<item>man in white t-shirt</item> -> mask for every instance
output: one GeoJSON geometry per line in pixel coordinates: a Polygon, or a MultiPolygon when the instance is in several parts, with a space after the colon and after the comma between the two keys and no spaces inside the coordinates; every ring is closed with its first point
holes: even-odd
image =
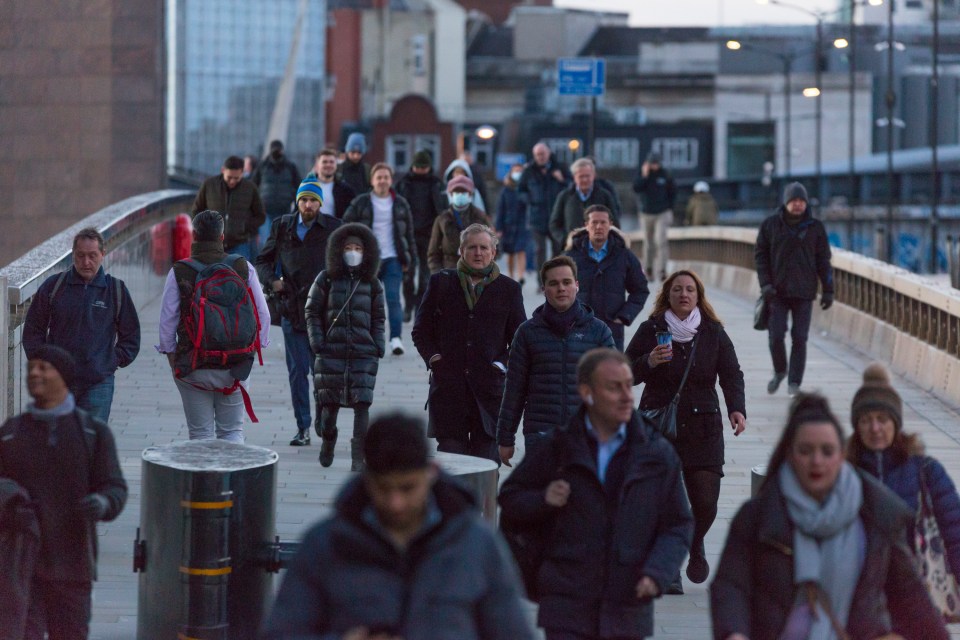
{"type": "Polygon", "coordinates": [[[379,244],[381,259],[379,277],[383,284],[387,305],[390,330],[390,349],[394,355],[401,355],[405,352],[402,340],[403,311],[400,299],[400,289],[404,273],[417,267],[417,256],[412,215],[408,202],[392,190],[393,170],[386,163],[377,163],[372,167],[370,177],[372,191],[356,197],[344,213],[343,222],[359,222],[372,230],[379,244]]]}
{"type": "Polygon", "coordinates": [[[313,170],[306,178],[313,178],[322,186],[323,202],[320,213],[341,219],[352,201],[357,195],[349,184],[341,180],[336,180],[337,160],[337,152],[333,149],[325,148],[316,155],[313,170]]]}

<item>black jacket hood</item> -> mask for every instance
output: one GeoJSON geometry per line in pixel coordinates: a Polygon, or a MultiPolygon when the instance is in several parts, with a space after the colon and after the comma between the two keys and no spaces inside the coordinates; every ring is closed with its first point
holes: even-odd
{"type": "Polygon", "coordinates": [[[348,237],[355,236],[360,238],[364,249],[362,262],[358,268],[360,279],[371,282],[377,278],[380,265],[380,253],[378,244],[372,231],[365,225],[358,223],[348,223],[340,226],[334,230],[329,238],[326,255],[326,270],[328,275],[332,280],[348,276],[348,268],[343,260],[343,248],[348,237]]]}

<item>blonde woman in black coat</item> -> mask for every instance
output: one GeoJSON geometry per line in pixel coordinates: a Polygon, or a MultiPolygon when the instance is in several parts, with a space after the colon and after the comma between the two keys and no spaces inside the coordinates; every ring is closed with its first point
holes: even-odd
{"type": "Polygon", "coordinates": [[[359,223],[350,223],[341,226],[331,235],[326,254],[326,269],[319,273],[310,290],[305,313],[310,344],[315,355],[314,374],[318,421],[317,429],[322,441],[320,461],[323,467],[332,465],[337,437],[337,418],[340,407],[349,407],[354,409],[354,428],[351,443],[351,471],[361,471],[363,466],[363,447],[379,362],[385,351],[385,316],[383,287],[377,277],[380,261],[377,241],[368,227],[359,223]]]}

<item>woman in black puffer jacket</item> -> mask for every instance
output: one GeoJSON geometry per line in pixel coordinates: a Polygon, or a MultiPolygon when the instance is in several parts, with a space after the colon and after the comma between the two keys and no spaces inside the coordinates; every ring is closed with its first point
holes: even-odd
{"type": "Polygon", "coordinates": [[[377,277],[380,261],[377,241],[368,227],[358,223],[349,223],[338,227],[330,237],[326,257],[326,269],[318,274],[310,290],[305,310],[309,342],[316,357],[314,367],[315,395],[319,420],[318,430],[322,440],[320,463],[326,467],[332,465],[338,432],[336,424],[340,407],[351,407],[354,411],[354,430],[351,442],[352,471],[361,471],[363,466],[363,447],[379,362],[385,351],[385,316],[383,287],[377,277]]]}

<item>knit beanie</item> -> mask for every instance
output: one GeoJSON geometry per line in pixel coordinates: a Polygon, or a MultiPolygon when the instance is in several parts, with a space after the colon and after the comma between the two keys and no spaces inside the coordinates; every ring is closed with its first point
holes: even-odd
{"type": "Polygon", "coordinates": [[[298,201],[302,198],[312,198],[319,201],[322,206],[323,198],[322,187],[315,176],[311,175],[304,179],[301,183],[296,193],[295,201],[298,201]]]}
{"type": "Polygon", "coordinates": [[[431,167],[433,163],[432,156],[430,152],[426,150],[418,150],[413,158],[412,166],[420,168],[431,167]]]}
{"type": "Polygon", "coordinates": [[[798,182],[794,182],[787,185],[784,190],[783,204],[786,204],[795,199],[801,199],[805,202],[809,202],[807,192],[804,186],[798,182]]]}
{"type": "Polygon", "coordinates": [[[895,424],[895,431],[899,432],[902,428],[902,400],[896,391],[892,388],[888,372],[882,364],[874,362],[867,367],[863,374],[863,385],[854,396],[851,407],[851,414],[852,426],[856,429],[860,416],[869,411],[883,411],[888,413],[892,418],[895,424]]]}
{"type": "Polygon", "coordinates": [[[662,164],[662,157],[660,153],[654,151],[650,151],[646,158],[646,162],[653,164],[662,164]]]}
{"type": "Polygon", "coordinates": [[[364,135],[359,132],[354,132],[349,135],[345,146],[345,152],[358,151],[361,153],[366,153],[367,149],[367,143],[364,135]]]}
{"type": "Polygon", "coordinates": [[[35,350],[29,359],[33,359],[45,361],[54,367],[58,372],[68,388],[72,386],[75,376],[75,361],[71,354],[62,348],[51,344],[43,344],[35,350]]]}
{"type": "Polygon", "coordinates": [[[472,194],[475,190],[474,182],[469,178],[465,176],[456,176],[449,181],[446,186],[446,192],[451,193],[458,188],[466,191],[472,194]]]}

